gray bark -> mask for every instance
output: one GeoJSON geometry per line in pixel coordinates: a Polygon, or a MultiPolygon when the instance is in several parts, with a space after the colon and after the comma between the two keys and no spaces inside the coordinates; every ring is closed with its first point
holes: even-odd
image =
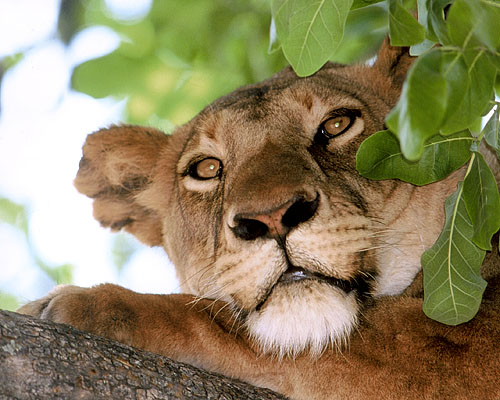
{"type": "Polygon", "coordinates": [[[136,399],[283,399],[283,397],[268,390],[254,387],[245,383],[204,371],[189,365],[173,361],[165,357],[130,347],[117,342],[76,330],[69,326],[36,319],[15,313],[0,310],[0,399],[136,399]]]}

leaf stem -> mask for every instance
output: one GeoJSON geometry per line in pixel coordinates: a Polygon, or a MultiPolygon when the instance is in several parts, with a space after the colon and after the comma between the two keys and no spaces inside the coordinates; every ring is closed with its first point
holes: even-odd
{"type": "MultiPolygon", "coordinates": [[[[450,291],[450,295],[452,299],[452,302],[455,313],[455,315],[458,315],[458,311],[454,297],[453,282],[451,271],[453,267],[451,261],[452,257],[451,253],[453,244],[453,235],[455,227],[455,223],[459,205],[463,192],[463,183],[459,189],[456,200],[452,214],[452,218],[450,222],[450,234],[447,252],[448,258],[447,256],[446,263],[448,271],[448,279],[450,291]]],[[[472,164],[470,161],[468,169],[466,173],[466,177],[469,174],[472,164]]]]}
{"type": "Polygon", "coordinates": [[[445,76],[447,76],[449,72],[462,55],[462,53],[458,51],[456,55],[450,64],[445,72],[445,76]]]}
{"type": "Polygon", "coordinates": [[[479,51],[471,64],[468,70],[469,75],[470,74],[476,63],[479,58],[483,55],[484,51],[483,49],[479,51]]]}
{"type": "Polygon", "coordinates": [[[500,8],[500,4],[496,2],[492,1],[485,0],[481,0],[482,3],[495,7],[500,8]]]}
{"type": "Polygon", "coordinates": [[[464,181],[466,179],[470,172],[474,161],[476,156],[476,153],[474,152],[472,152],[472,155],[469,161],[469,164],[466,172],[464,177],[464,181]]]}

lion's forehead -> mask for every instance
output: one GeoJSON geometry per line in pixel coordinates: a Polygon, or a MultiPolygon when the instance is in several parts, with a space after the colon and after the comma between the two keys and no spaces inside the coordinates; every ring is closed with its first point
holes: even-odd
{"type": "Polygon", "coordinates": [[[186,161],[195,154],[213,155],[237,163],[246,163],[246,159],[265,147],[269,151],[269,143],[276,143],[275,149],[286,149],[288,145],[294,148],[309,145],[320,123],[324,121],[333,110],[344,108],[353,109],[363,109],[365,102],[354,93],[347,93],[343,88],[332,85],[326,87],[318,77],[293,81],[280,86],[273,83],[257,87],[236,90],[237,95],[228,95],[228,99],[206,109],[189,124],[191,131],[180,159],[186,161]]]}
{"type": "MultiPolygon", "coordinates": [[[[285,98],[291,98],[310,109],[312,95],[327,102],[335,92],[343,97],[354,98],[371,102],[373,97],[381,97],[370,85],[361,84],[360,73],[364,78],[372,74],[372,69],[359,66],[354,67],[338,64],[328,63],[315,74],[307,77],[298,77],[291,69],[286,69],[272,77],[259,83],[243,86],[216,100],[203,110],[199,115],[211,114],[223,109],[232,109],[238,112],[244,112],[251,117],[259,118],[276,99],[285,98]]],[[[362,79],[369,84],[371,79],[362,79]]]]}

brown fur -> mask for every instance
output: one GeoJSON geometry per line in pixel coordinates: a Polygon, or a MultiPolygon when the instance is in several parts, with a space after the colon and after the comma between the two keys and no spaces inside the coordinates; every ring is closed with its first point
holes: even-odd
{"type": "Polygon", "coordinates": [[[398,181],[373,182],[360,177],[355,170],[355,152],[362,140],[383,127],[384,117],[397,100],[405,74],[412,61],[405,50],[384,45],[373,67],[328,64],[314,76],[300,79],[288,68],[266,81],[239,89],[218,100],[169,137],[151,128],[123,126],[100,130],[88,137],[76,182],[77,189],[94,199],[94,216],[103,226],[130,231],[148,245],[163,245],[176,267],[185,295],[141,295],[115,285],[102,285],[87,289],[73,286],[59,287],[43,299],[28,304],[19,311],[74,326],[258,385],[268,387],[295,399],[386,399],[499,398],[500,282],[498,244],[485,262],[483,274],[490,281],[478,317],[466,324],[451,328],[430,320],[422,313],[421,252],[435,241],[444,220],[443,203],[464,173],[460,170],[443,181],[420,188],[398,181]],[[343,134],[328,140],[318,134],[324,120],[339,115],[351,115],[352,125],[343,134]],[[201,180],[196,177],[196,161],[215,157],[223,164],[214,179],[201,180]]]}

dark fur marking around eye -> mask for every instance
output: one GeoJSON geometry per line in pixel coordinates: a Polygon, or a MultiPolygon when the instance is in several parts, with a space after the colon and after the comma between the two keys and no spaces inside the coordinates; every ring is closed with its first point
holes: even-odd
{"type": "Polygon", "coordinates": [[[357,119],[361,116],[360,110],[342,108],[333,111],[329,116],[329,118],[322,122],[318,128],[314,138],[315,142],[322,145],[327,145],[331,140],[349,130],[357,119]],[[348,117],[350,120],[348,124],[342,131],[337,133],[333,135],[329,133],[325,123],[337,117],[348,117]]]}
{"type": "Polygon", "coordinates": [[[366,201],[363,197],[355,188],[351,187],[348,183],[343,181],[339,179],[336,183],[341,189],[343,193],[347,193],[349,197],[349,201],[359,209],[363,211],[363,213],[368,213],[368,205],[366,201]]]}
{"type": "Polygon", "coordinates": [[[212,157],[208,157],[203,159],[196,161],[190,164],[186,170],[183,175],[185,176],[189,176],[197,180],[209,180],[217,178],[221,176],[223,168],[222,161],[212,157]]]}

